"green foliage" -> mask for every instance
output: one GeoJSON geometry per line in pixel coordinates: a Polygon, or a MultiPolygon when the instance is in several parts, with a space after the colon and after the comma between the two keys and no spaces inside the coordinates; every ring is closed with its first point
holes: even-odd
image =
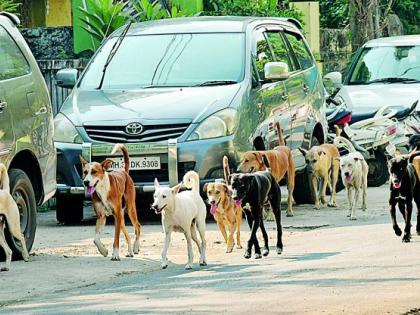
{"type": "Polygon", "coordinates": [[[282,5],[279,0],[206,0],[204,8],[206,15],[223,16],[253,16],[276,17],[292,17],[302,22],[302,13],[296,9],[287,7],[288,1],[281,1],[282,5]]]}
{"type": "Polygon", "coordinates": [[[177,9],[181,10],[186,14],[190,15],[194,15],[198,13],[203,11],[203,0],[169,0],[170,4],[174,7],[177,7],[177,9]]]}
{"type": "Polygon", "coordinates": [[[80,19],[84,24],[83,29],[87,31],[97,42],[101,42],[105,38],[110,35],[113,31],[127,23],[130,18],[129,12],[125,8],[127,7],[127,3],[116,3],[114,4],[112,0],[87,0],[87,9],[80,7],[78,8],[86,15],[80,19]]]}
{"type": "Polygon", "coordinates": [[[349,22],[348,11],[348,0],[319,0],[320,12],[320,24],[322,28],[342,28],[346,26],[349,22]]]}
{"type": "Polygon", "coordinates": [[[14,0],[0,0],[0,11],[3,11],[19,15],[19,11],[22,4],[18,1],[14,0]]]}
{"type": "Polygon", "coordinates": [[[132,3],[133,6],[135,11],[137,12],[139,21],[143,21],[156,20],[162,19],[168,17],[168,11],[163,8],[162,7],[159,1],[155,1],[151,3],[147,0],[133,0],[132,3]]]}
{"type": "Polygon", "coordinates": [[[393,12],[398,15],[404,27],[405,34],[420,34],[420,0],[396,0],[393,8],[393,12]]]}

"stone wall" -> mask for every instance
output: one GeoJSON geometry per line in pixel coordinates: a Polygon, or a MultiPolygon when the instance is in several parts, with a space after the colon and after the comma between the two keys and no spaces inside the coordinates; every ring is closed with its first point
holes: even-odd
{"type": "Polygon", "coordinates": [[[73,51],[73,34],[72,27],[39,27],[35,28],[29,28],[21,30],[23,36],[27,42],[37,60],[67,59],[73,59],[77,58],[73,51]]]}
{"type": "Polygon", "coordinates": [[[345,29],[321,29],[320,44],[320,52],[323,68],[323,73],[325,74],[332,71],[339,71],[344,74],[346,68],[351,60],[352,54],[352,50],[349,31],[345,29]]]}

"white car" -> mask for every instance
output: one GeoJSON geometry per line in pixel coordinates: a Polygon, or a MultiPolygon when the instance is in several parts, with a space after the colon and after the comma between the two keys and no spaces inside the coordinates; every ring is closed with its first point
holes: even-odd
{"type": "Polygon", "coordinates": [[[353,113],[352,122],[360,120],[364,117],[371,115],[384,105],[395,106],[397,110],[409,107],[417,100],[420,99],[420,35],[409,35],[374,39],[368,42],[357,51],[347,74],[343,81],[341,73],[337,72],[328,73],[324,78],[332,87],[340,89],[336,96],[340,100],[345,102],[347,106],[353,113]]]}

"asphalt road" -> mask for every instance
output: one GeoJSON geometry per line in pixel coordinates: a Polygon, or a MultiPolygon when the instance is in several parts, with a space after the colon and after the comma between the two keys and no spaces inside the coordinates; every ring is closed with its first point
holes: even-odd
{"type": "MultiPolygon", "coordinates": [[[[387,208],[387,187],[379,188],[368,188],[368,212],[358,211],[358,221],[348,221],[345,192],[339,194],[339,209],[324,208],[318,211],[307,205],[295,207],[295,217],[288,218],[283,214],[285,250],[280,256],[275,253],[275,231],[273,222],[268,223],[272,250],[269,256],[259,260],[242,258],[243,249],[236,249],[230,254],[226,254],[222,238],[214,223],[208,223],[208,267],[198,267],[198,256],[196,252],[194,271],[185,271],[186,253],[186,243],[181,234],[175,235],[168,256],[171,262],[167,270],[160,270],[159,256],[163,241],[160,224],[143,224],[141,253],[134,258],[123,258],[119,263],[99,255],[92,242],[94,233],[94,220],[88,220],[82,225],[69,227],[56,225],[53,213],[40,214],[37,236],[30,262],[13,262],[11,272],[0,274],[0,314],[100,314],[117,313],[140,314],[237,314],[241,313],[286,314],[403,314],[412,310],[412,314],[420,314],[414,310],[420,307],[420,236],[414,235],[411,243],[405,244],[393,234],[387,208]]],[[[113,226],[109,223],[104,234],[104,242],[111,249],[113,226]]],[[[242,228],[244,245],[248,236],[248,228],[245,222],[242,228]]],[[[120,253],[124,256],[125,240],[120,253]]]]}

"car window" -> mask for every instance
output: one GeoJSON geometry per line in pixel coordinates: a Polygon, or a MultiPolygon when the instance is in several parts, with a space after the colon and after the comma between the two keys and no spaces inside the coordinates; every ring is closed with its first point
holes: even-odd
{"type": "Polygon", "coordinates": [[[290,53],[286,44],[281,36],[280,32],[276,31],[271,31],[266,33],[266,36],[273,53],[275,61],[279,62],[283,62],[287,64],[289,67],[289,71],[291,71],[295,70],[290,53]]]}
{"type": "Polygon", "coordinates": [[[19,48],[4,28],[0,26],[0,80],[4,80],[22,76],[30,73],[30,68],[28,63],[19,48]]]}
{"type": "Polygon", "coordinates": [[[261,32],[257,34],[256,41],[256,60],[255,60],[258,72],[260,79],[264,79],[264,65],[268,62],[273,62],[274,60],[270,47],[266,38],[265,32],[261,32]]]}
{"type": "Polygon", "coordinates": [[[309,49],[300,35],[292,33],[285,32],[284,34],[292,47],[294,53],[299,63],[301,69],[307,69],[313,66],[314,62],[309,49]]]}

